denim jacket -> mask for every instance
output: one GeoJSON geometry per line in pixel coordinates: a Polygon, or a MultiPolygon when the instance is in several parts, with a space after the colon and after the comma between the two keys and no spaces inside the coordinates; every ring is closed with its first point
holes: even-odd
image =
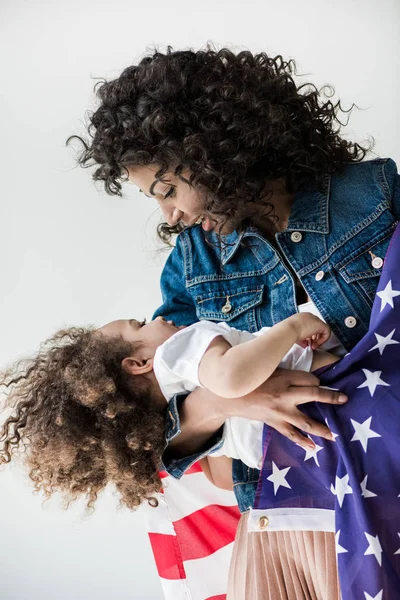
{"type": "MultiPolygon", "coordinates": [[[[296,193],[287,228],[276,234],[276,248],[268,242],[257,229],[249,228],[240,234],[236,232],[224,237],[224,243],[219,243],[215,234],[205,234],[200,225],[191,227],[180,234],[163,270],[161,281],[163,303],[154,316],[161,315],[179,325],[187,325],[202,319],[225,322],[236,328],[253,332],[265,326],[271,326],[297,312],[295,275],[345,348],[349,351],[366,333],[373,301],[387,247],[400,215],[400,176],[392,159],[379,159],[350,165],[335,174],[326,176],[323,190],[296,193]]],[[[258,472],[235,460],[233,471],[235,489],[240,509],[245,510],[252,504],[258,472]]],[[[192,463],[220,445],[221,432],[217,432],[206,452],[178,460],[165,458],[165,467],[174,477],[180,477],[192,463]]],[[[167,415],[166,432],[167,443],[180,432],[178,409],[182,396],[171,401],[167,415]]]]}

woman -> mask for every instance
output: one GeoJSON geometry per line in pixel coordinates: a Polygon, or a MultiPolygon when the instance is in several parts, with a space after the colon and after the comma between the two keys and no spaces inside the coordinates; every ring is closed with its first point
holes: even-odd
{"type": "MultiPolygon", "coordinates": [[[[174,233],[181,233],[162,274],[163,306],[156,312],[180,325],[203,319],[225,321],[237,328],[252,331],[273,324],[302,309],[320,315],[330,324],[333,334],[326,348],[342,356],[366,334],[372,305],[385,254],[400,213],[400,185],[395,164],[389,160],[362,162],[367,150],[339,136],[341,105],[323,97],[313,85],[297,86],[293,78],[294,63],[246,51],[236,55],[230,51],[176,52],[169,50],[165,55],[157,52],[125,70],[118,79],[104,84],[98,90],[100,105],[91,118],[90,139],[80,159],[81,165],[97,164],[93,179],[102,181],[110,194],[120,194],[122,182],[127,178],[149,196],[157,200],[167,223],[160,227],[160,234],[166,241],[174,233]]],[[[290,575],[298,598],[338,598],[333,533],[320,531],[310,538],[309,532],[297,531],[289,542],[281,534],[269,550],[260,542],[252,554],[246,555],[247,534],[244,526],[239,526],[232,577],[242,568],[243,586],[235,580],[236,589],[247,589],[246,598],[266,597],[265,584],[272,585],[272,598],[292,598],[285,585],[285,570],[294,562],[298,570],[290,575]],[[319,555],[324,554],[331,573],[324,590],[312,570],[300,565],[298,545],[319,548],[319,555]],[[278,564],[267,559],[271,551],[281,558],[279,573],[270,566],[278,564]],[[254,556],[264,568],[253,568],[254,556]]],[[[194,437],[188,399],[181,407],[186,430],[175,452],[196,456],[180,459],[166,455],[165,462],[172,473],[178,476],[205,447],[219,438],[208,439],[214,430],[209,421],[194,437]]],[[[235,462],[233,470],[237,500],[244,515],[253,504],[258,473],[235,462]]],[[[292,426],[297,423],[301,430],[322,433],[307,419],[287,422],[282,431],[300,443],[305,439],[292,426]]],[[[170,438],[179,431],[177,410],[170,413],[170,438]]],[[[253,419],[257,409],[249,407],[246,416],[253,419]]]]}

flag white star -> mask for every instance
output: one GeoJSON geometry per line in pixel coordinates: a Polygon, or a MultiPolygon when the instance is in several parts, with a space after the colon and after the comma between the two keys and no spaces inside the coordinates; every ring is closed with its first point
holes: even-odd
{"type": "Polygon", "coordinates": [[[339,437],[339,434],[333,432],[330,427],[328,421],[327,417],[325,420],[325,422],[326,424],[335,440],[336,440],[336,437],[339,437]]]}
{"type": "Polygon", "coordinates": [[[383,596],[383,588],[378,594],[373,597],[369,594],[366,592],[364,592],[365,596],[365,600],[382,600],[383,596]]]}
{"type": "Polygon", "coordinates": [[[362,369],[367,380],[360,384],[357,389],[368,387],[368,389],[372,398],[378,385],[385,386],[389,386],[391,385],[383,381],[380,377],[382,371],[371,371],[367,369],[362,369]]]}
{"type": "Polygon", "coordinates": [[[267,479],[274,483],[274,496],[281,486],[292,489],[286,480],[286,476],[291,467],[285,468],[280,470],[273,461],[272,466],[273,472],[267,479]]]}
{"type": "MultiPolygon", "coordinates": [[[[400,548],[394,553],[395,554],[400,554],[400,548]]],[[[399,539],[400,537],[400,533],[398,533],[399,539]]]]}
{"type": "Polygon", "coordinates": [[[367,490],[367,481],[368,475],[366,475],[364,479],[360,484],[361,489],[362,491],[362,495],[364,498],[375,497],[378,495],[374,493],[369,490],[367,490]]]}
{"type": "Polygon", "coordinates": [[[335,536],[336,554],[347,553],[348,551],[348,550],[341,546],[339,543],[340,530],[339,529],[335,535],[335,536]]]}
{"type": "Polygon", "coordinates": [[[368,441],[371,438],[382,437],[381,435],[374,431],[370,429],[372,417],[370,417],[362,423],[360,423],[352,419],[350,419],[354,429],[355,433],[350,441],[360,441],[365,453],[367,451],[368,441]]]}
{"type": "Polygon", "coordinates": [[[336,475],[335,486],[331,485],[331,491],[335,496],[336,494],[340,507],[342,507],[345,495],[353,493],[351,486],[348,485],[349,480],[349,476],[347,473],[344,477],[340,478],[336,475]]]}
{"type": "Polygon", "coordinates": [[[374,351],[372,350],[378,349],[380,353],[380,355],[382,355],[387,345],[399,344],[400,342],[392,339],[393,336],[396,330],[394,329],[393,331],[386,336],[382,336],[376,333],[373,334],[375,335],[377,342],[377,344],[369,350],[369,352],[374,351]]]}
{"type": "Polygon", "coordinates": [[[365,532],[364,533],[367,539],[369,545],[367,549],[363,555],[374,555],[377,561],[380,566],[382,565],[382,548],[378,536],[373,536],[365,532]]]}
{"type": "MultiPolygon", "coordinates": [[[[317,455],[319,451],[323,449],[323,447],[317,444],[316,443],[314,449],[306,449],[303,447],[306,453],[304,460],[305,461],[310,460],[312,457],[319,468],[320,466],[317,455]]],[[[309,439],[311,439],[309,435],[309,439]]]]}
{"type": "Polygon", "coordinates": [[[385,308],[386,304],[389,304],[393,309],[394,307],[393,298],[400,295],[400,291],[394,290],[392,288],[392,284],[391,279],[386,286],[384,290],[377,292],[377,296],[381,298],[381,304],[380,313],[385,308]]]}

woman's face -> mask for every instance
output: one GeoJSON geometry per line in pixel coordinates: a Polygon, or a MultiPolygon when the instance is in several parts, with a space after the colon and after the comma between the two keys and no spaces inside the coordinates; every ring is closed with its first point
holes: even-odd
{"type": "Polygon", "coordinates": [[[132,167],[128,169],[129,177],[129,181],[138,187],[147,196],[155,199],[158,203],[166,222],[171,226],[176,226],[179,222],[186,226],[201,222],[202,226],[205,231],[211,230],[215,225],[215,220],[204,214],[204,202],[200,192],[190,185],[184,173],[180,177],[168,172],[160,179],[155,178],[158,167],[150,165],[146,166],[132,167]]]}

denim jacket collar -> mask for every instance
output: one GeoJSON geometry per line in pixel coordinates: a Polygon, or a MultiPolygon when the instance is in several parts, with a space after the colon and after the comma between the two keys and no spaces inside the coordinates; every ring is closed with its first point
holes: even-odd
{"type": "Polygon", "coordinates": [[[287,231],[305,231],[324,234],[329,234],[329,203],[331,176],[326,174],[323,189],[318,189],[311,191],[298,192],[295,197],[288,223],[287,231]]]}
{"type": "MultiPolygon", "coordinates": [[[[324,234],[329,234],[329,205],[330,187],[331,175],[326,175],[323,190],[306,191],[297,193],[292,207],[286,231],[305,231],[324,234]]],[[[236,230],[230,234],[222,237],[222,243],[218,239],[217,235],[212,233],[208,236],[211,243],[221,244],[220,248],[222,265],[227,264],[233,257],[236,253],[242,241],[246,237],[260,237],[265,242],[265,238],[260,234],[258,228],[250,227],[239,233],[236,230]]]]}

